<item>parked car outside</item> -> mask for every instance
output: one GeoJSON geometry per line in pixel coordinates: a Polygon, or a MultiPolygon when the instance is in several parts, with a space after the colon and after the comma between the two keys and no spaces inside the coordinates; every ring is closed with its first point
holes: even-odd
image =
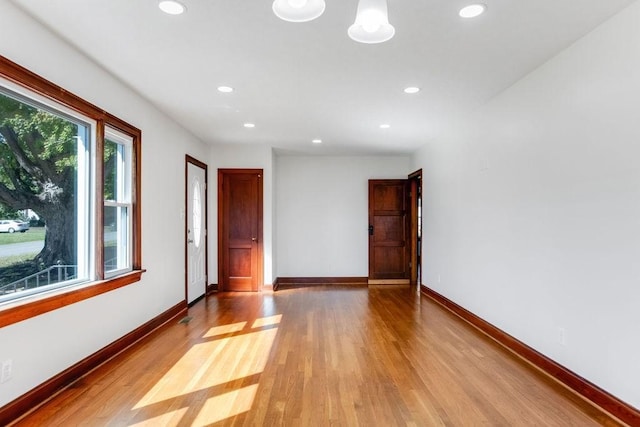
{"type": "Polygon", "coordinates": [[[13,233],[18,231],[23,233],[27,231],[30,227],[29,223],[17,220],[0,220],[0,232],[4,232],[13,233]]]}

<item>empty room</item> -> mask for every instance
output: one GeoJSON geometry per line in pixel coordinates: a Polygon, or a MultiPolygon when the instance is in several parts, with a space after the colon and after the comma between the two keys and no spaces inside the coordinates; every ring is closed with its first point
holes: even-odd
{"type": "Polygon", "coordinates": [[[397,425],[428,426],[640,426],[640,119],[640,1],[368,0],[0,0],[0,425],[23,426],[397,425]]]}

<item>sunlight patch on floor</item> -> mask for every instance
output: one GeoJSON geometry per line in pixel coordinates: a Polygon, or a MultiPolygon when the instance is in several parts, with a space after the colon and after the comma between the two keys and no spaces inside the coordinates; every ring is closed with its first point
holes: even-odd
{"type": "Polygon", "coordinates": [[[163,426],[167,427],[180,425],[179,424],[182,419],[188,408],[180,408],[143,421],[133,424],[127,424],[131,427],[150,427],[163,426]]]}
{"type": "Polygon", "coordinates": [[[260,318],[255,320],[252,326],[252,328],[259,328],[261,327],[275,325],[280,323],[282,316],[280,313],[279,315],[277,315],[266,317],[260,318]]]}
{"type": "MultiPolygon", "coordinates": [[[[209,389],[224,384],[225,389],[233,388],[235,381],[261,373],[265,368],[278,328],[271,328],[196,344],[187,351],[146,394],[132,409],[138,409],[161,402],[178,398],[197,391],[209,389]]],[[[253,325],[269,325],[277,323],[281,320],[280,316],[272,316],[265,319],[258,319],[253,325]]],[[[237,329],[241,323],[229,325],[232,329],[237,329]]]]}
{"type": "Polygon", "coordinates": [[[241,322],[232,324],[216,326],[211,328],[202,338],[209,338],[221,335],[242,331],[246,326],[247,322],[241,322]]]}
{"type": "Polygon", "coordinates": [[[213,397],[208,399],[192,425],[194,427],[201,427],[208,426],[214,423],[250,410],[254,401],[258,388],[258,384],[254,384],[249,386],[213,397]]]}

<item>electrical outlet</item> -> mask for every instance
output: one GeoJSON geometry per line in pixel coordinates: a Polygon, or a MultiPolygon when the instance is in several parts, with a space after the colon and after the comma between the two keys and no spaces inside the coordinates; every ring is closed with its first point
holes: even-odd
{"type": "Polygon", "coordinates": [[[441,276],[442,275],[438,274],[437,279],[437,283],[441,283],[441,276]]]}
{"type": "Polygon", "coordinates": [[[9,359],[2,362],[0,381],[0,383],[4,383],[10,380],[12,376],[12,361],[13,360],[9,359]]]}
{"type": "Polygon", "coordinates": [[[560,345],[565,346],[566,346],[566,329],[562,327],[558,328],[558,341],[560,345]]]}

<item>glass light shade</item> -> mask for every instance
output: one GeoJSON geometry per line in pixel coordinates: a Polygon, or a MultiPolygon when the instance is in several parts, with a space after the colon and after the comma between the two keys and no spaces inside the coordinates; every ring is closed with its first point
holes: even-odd
{"type": "Polygon", "coordinates": [[[274,14],[281,19],[290,22],[306,22],[317,18],[322,15],[325,9],[325,0],[274,0],[272,7],[274,14]]]}
{"type": "Polygon", "coordinates": [[[186,7],[178,1],[172,0],[160,0],[158,4],[159,8],[164,12],[168,14],[174,15],[178,15],[183,13],[186,11],[186,7]]]}
{"type": "Polygon", "coordinates": [[[395,33],[395,29],[388,21],[387,5],[386,0],[359,0],[356,19],[353,25],[349,27],[348,32],[349,37],[354,40],[363,43],[370,43],[368,44],[381,43],[387,41],[393,37],[395,33]]]}
{"type": "Polygon", "coordinates": [[[464,18],[473,18],[478,16],[482,14],[486,9],[486,5],[482,4],[472,4],[461,9],[458,15],[464,18]]]}

